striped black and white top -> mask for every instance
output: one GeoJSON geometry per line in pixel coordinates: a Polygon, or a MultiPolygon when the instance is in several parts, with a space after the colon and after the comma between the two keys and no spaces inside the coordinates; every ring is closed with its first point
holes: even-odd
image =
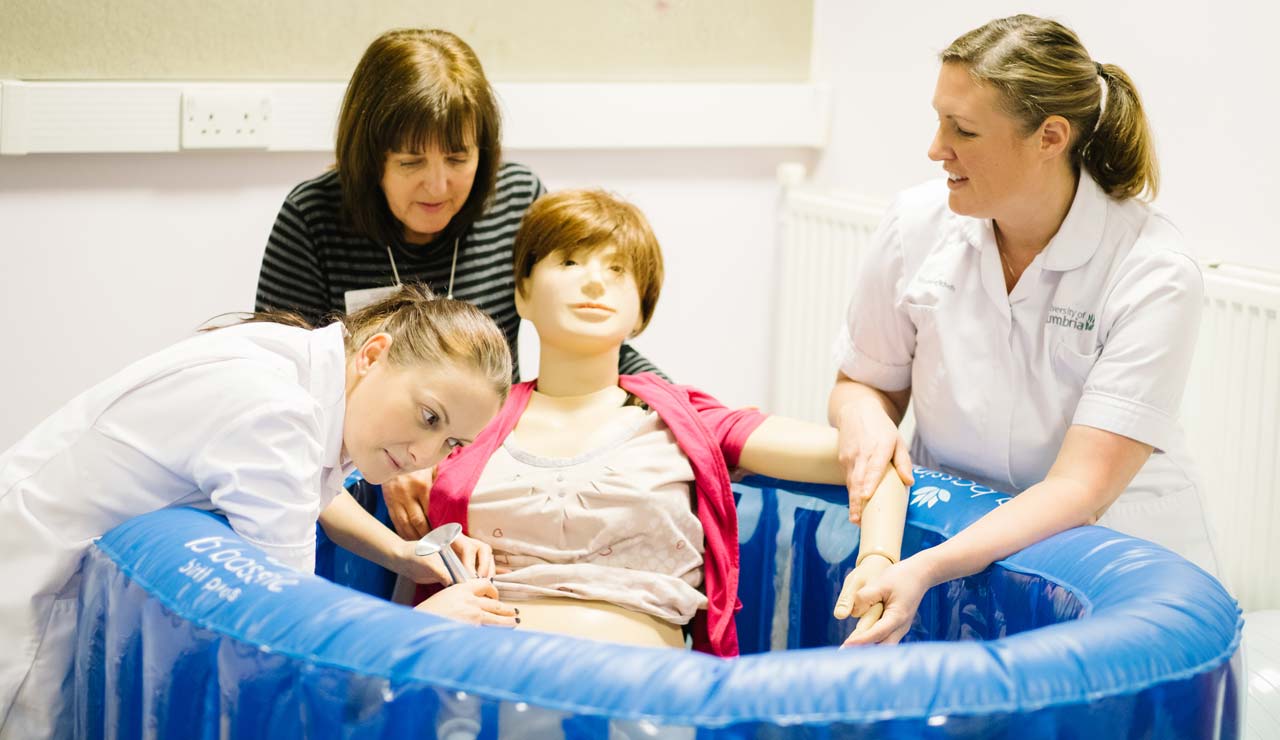
{"type": "MultiPolygon", "coordinates": [[[[256,310],[295,310],[316,325],[344,311],[347,291],[388,286],[395,282],[386,246],[352,231],[343,218],[341,185],[335,170],[297,185],[284,201],[266,246],[257,289],[256,310]]],[[[505,333],[515,364],[515,378],[519,378],[517,335],[520,321],[514,305],[513,244],[522,216],[533,200],[545,191],[540,181],[526,166],[505,162],[499,170],[494,197],[486,211],[461,238],[453,287],[454,297],[474,304],[488,314],[505,333]]],[[[391,245],[401,282],[423,282],[439,296],[447,293],[453,253],[452,244],[411,245],[402,242],[391,245]]],[[[658,370],[631,347],[623,346],[619,371],[627,374],[658,370]]]]}

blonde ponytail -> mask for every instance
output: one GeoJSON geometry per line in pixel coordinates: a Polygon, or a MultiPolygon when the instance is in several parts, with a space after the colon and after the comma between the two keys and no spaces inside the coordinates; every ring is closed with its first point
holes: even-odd
{"type": "MultiPolygon", "coordinates": [[[[359,350],[370,337],[383,331],[393,338],[388,357],[392,363],[403,366],[443,364],[449,362],[473,369],[486,379],[502,401],[506,400],[513,373],[510,349],[502,332],[492,319],[468,302],[436,297],[425,285],[407,284],[391,295],[339,319],[346,327],[345,347],[348,357],[359,350]]],[[[313,325],[298,313],[287,311],[271,311],[245,315],[232,325],[248,323],[273,323],[312,330],[313,325]]],[[[207,326],[200,331],[213,331],[229,325],[207,326]]]]}
{"type": "Polygon", "coordinates": [[[1073,31],[1054,21],[1027,14],[994,20],[957,38],[940,56],[942,62],[964,65],[974,79],[997,89],[1004,110],[1022,123],[1025,133],[1032,133],[1048,116],[1061,116],[1069,121],[1073,130],[1072,165],[1084,169],[1112,198],[1125,199],[1142,195],[1153,199],[1158,192],[1158,167],[1152,134],[1135,85],[1119,66],[1096,64],[1073,31]]]}
{"type": "Polygon", "coordinates": [[[500,398],[505,401],[510,385],[513,370],[510,349],[503,334],[490,317],[471,304],[464,301],[436,297],[422,284],[406,284],[387,298],[364,307],[343,319],[348,332],[346,343],[348,355],[357,351],[369,337],[384,331],[393,338],[388,357],[393,363],[404,366],[453,362],[474,369],[486,378],[500,398]]]}

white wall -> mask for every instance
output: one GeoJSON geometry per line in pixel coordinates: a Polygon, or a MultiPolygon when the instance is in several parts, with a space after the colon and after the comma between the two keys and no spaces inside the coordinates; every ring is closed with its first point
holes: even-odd
{"type": "MultiPolygon", "coordinates": [[[[138,356],[176,340],[217,312],[250,308],[263,244],[281,199],[294,184],[321,171],[328,159],[313,154],[181,154],[168,155],[49,155],[0,158],[0,347],[0,450],[64,401],[138,356]]],[[[1192,14],[1164,4],[1086,0],[1056,15],[1078,31],[1097,59],[1123,65],[1139,83],[1155,126],[1165,177],[1159,205],[1171,213],[1203,255],[1280,270],[1280,250],[1272,247],[1280,201],[1280,159],[1269,128],[1280,118],[1268,34],[1280,13],[1231,0],[1192,14]]],[[[508,155],[531,165],[551,188],[600,184],[631,198],[648,213],[668,257],[668,279],[655,320],[637,346],[680,381],[699,384],[733,404],[765,405],[775,232],[776,164],[805,154],[781,151],[516,152],[508,155]]],[[[1046,3],[1022,5],[986,0],[960,4],[816,1],[814,75],[833,84],[835,114],[831,144],[816,167],[816,180],[884,198],[939,171],[924,155],[935,122],[929,103],[936,71],[936,53],[960,33],[996,16],[1024,10],[1053,15],[1046,3]]]]}
{"type": "MultiPolygon", "coordinates": [[[[324,170],[330,158],[313,154],[186,153],[169,155],[39,155],[0,158],[0,309],[4,318],[0,335],[6,361],[0,364],[0,451],[8,446],[66,400],[136,358],[179,339],[215,313],[251,309],[261,251],[282,199],[293,185],[324,170]]],[[[647,213],[665,249],[668,279],[654,321],[636,345],[677,380],[700,385],[734,404],[763,405],[766,399],[770,282],[777,190],[773,175],[778,162],[805,157],[803,151],[508,152],[509,158],[531,165],[549,187],[604,186],[632,199],[647,213]]]]}
{"type": "Polygon", "coordinates": [[[937,72],[936,54],[962,33],[998,17],[1024,12],[1053,17],[1074,29],[1097,61],[1121,65],[1138,84],[1155,131],[1163,178],[1162,193],[1155,203],[1181,227],[1199,256],[1280,270],[1280,176],[1280,150],[1274,144],[1273,126],[1280,117],[1274,30],[1280,22],[1280,5],[1228,0],[1209,5],[1105,0],[1053,3],[1038,1],[971,0],[961,3],[818,0],[815,6],[814,76],[834,84],[833,138],[816,172],[817,181],[887,199],[900,189],[937,175],[940,169],[925,156],[937,120],[929,105],[937,72]]]}
{"type": "Polygon", "coordinates": [[[183,155],[42,155],[0,158],[0,251],[4,262],[0,302],[4,318],[2,342],[6,360],[0,367],[0,448],[4,448],[73,395],[139,357],[188,335],[201,322],[221,312],[251,309],[262,248],[282,197],[306,173],[320,171],[326,160],[314,155],[223,154],[183,155]]]}

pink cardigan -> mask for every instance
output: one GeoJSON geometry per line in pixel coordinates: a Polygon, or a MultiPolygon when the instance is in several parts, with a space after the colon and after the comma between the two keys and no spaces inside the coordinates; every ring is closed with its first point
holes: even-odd
{"type": "MultiPolygon", "coordinates": [[[[619,386],[648,404],[670,429],[692,467],[697,498],[696,512],[704,530],[704,583],[709,605],[705,615],[700,611],[693,621],[694,648],[727,658],[739,653],[734,616],[740,605],[737,596],[739,569],[737,518],[728,470],[736,465],[747,439],[766,417],[753,409],[729,410],[709,395],[691,387],[674,385],[652,373],[619,376],[619,386]]],[[[438,465],[430,498],[428,516],[433,527],[456,521],[467,531],[469,498],[489,458],[511,433],[528,404],[537,381],[513,385],[507,403],[471,445],[456,451],[438,465]]]]}

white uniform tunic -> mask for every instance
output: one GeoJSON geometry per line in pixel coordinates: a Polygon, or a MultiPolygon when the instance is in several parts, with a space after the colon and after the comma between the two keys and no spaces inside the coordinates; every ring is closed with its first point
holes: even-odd
{"type": "Polygon", "coordinates": [[[1216,574],[1216,564],[1198,491],[1197,476],[1177,417],[1199,326],[1204,285],[1197,264],[1183,252],[1182,237],[1165,217],[1138,200],[1111,200],[1090,177],[1082,174],[1069,212],[1056,235],[1024,272],[1011,294],[1007,292],[991,221],[956,215],[948,209],[945,181],[929,183],[904,192],[889,211],[863,266],[838,347],[841,369],[848,377],[888,392],[910,388],[918,428],[911,449],[913,463],[946,470],[1015,494],[1043,480],[1057,455],[1069,426],[1085,424],[1154,446],[1154,453],[1099,524],[1162,544],[1216,574]]]}
{"type": "Polygon", "coordinates": [[[320,511],[341,489],[345,474],[340,462],[345,401],[345,355],[340,324],[314,331],[257,322],[201,334],[137,362],[72,400],[0,457],[0,634],[0,738],[24,738],[69,735],[70,713],[62,689],[72,666],[78,582],[82,557],[95,538],[134,516],[173,505],[223,511],[238,534],[286,565],[308,573],[314,570],[315,525],[320,511]]]}

